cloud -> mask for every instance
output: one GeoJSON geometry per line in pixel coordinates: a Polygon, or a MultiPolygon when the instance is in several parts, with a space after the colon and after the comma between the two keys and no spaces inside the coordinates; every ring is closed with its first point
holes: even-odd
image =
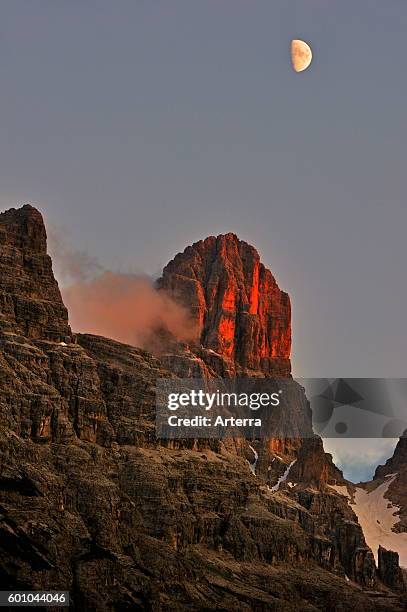
{"type": "Polygon", "coordinates": [[[119,341],[152,350],[159,350],[161,344],[165,344],[164,337],[159,331],[165,330],[179,341],[186,342],[195,340],[197,329],[188,311],[177,303],[164,291],[158,291],[147,276],[116,273],[105,271],[94,279],[87,281],[79,281],[61,290],[63,298],[70,314],[70,322],[74,331],[90,333],[115,339],[119,341]]]}
{"type": "Polygon", "coordinates": [[[68,309],[70,324],[74,332],[90,333],[107,337],[156,352],[162,352],[174,338],[182,342],[195,341],[197,334],[197,328],[188,310],[176,302],[163,290],[157,290],[151,278],[146,275],[115,272],[105,269],[96,258],[92,257],[84,250],[77,250],[71,242],[69,233],[63,227],[48,225],[48,246],[52,257],[56,275],[61,282],[61,291],[64,302],[68,309]]]}
{"type": "Polygon", "coordinates": [[[348,438],[344,439],[332,438],[325,438],[323,442],[325,451],[332,454],[335,464],[343,471],[346,478],[355,483],[367,481],[371,479],[377,466],[385,463],[388,458],[392,456],[398,439],[386,438],[375,439],[367,438],[348,438]]]}
{"type": "Polygon", "coordinates": [[[51,254],[57,277],[64,282],[80,281],[82,282],[90,279],[103,271],[103,266],[98,262],[97,258],[90,256],[86,251],[75,249],[71,243],[68,232],[61,226],[47,224],[47,235],[48,249],[51,254]]]}

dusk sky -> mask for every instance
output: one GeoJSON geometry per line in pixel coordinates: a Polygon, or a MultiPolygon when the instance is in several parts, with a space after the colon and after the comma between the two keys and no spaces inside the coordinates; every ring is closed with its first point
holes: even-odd
{"type": "Polygon", "coordinates": [[[208,235],[233,231],[260,251],[261,258],[291,297],[293,309],[293,371],[296,376],[405,377],[407,289],[404,272],[407,258],[406,151],[407,147],[405,45],[407,6],[405,0],[157,0],[40,0],[2,0],[0,24],[0,56],[2,140],[0,151],[0,205],[3,209],[29,202],[40,208],[51,226],[62,228],[72,248],[90,253],[106,269],[157,274],[169,259],[188,244],[208,235]],[[295,75],[290,66],[289,46],[292,38],[302,38],[312,45],[315,60],[308,71],[295,75]]]}

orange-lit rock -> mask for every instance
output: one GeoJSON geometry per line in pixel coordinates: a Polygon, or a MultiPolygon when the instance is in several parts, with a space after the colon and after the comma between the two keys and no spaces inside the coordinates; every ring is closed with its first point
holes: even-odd
{"type": "MultiPolygon", "coordinates": [[[[252,256],[253,250],[234,239],[219,240],[219,251],[209,249],[205,265],[184,276],[167,275],[170,286],[190,292],[192,307],[207,347],[212,341],[222,354],[201,346],[184,347],[174,340],[174,353],[159,360],[146,351],[95,335],[79,334],[74,343],[46,249],[45,229],[39,211],[27,207],[0,215],[0,566],[3,589],[70,590],[73,608],[84,612],[122,610],[315,610],[402,611],[402,595],[389,590],[385,600],[374,590],[376,566],[354,513],[346,498],[325,484],[332,477],[337,485],[343,477],[324,455],[321,440],[315,438],[284,440],[157,440],[154,429],[156,379],[183,376],[229,375],[234,365],[228,351],[244,363],[242,349],[253,359],[264,355],[278,368],[288,359],[287,346],[276,340],[275,323],[266,321],[282,312],[263,290],[262,279],[268,277],[252,256]],[[246,316],[255,320],[259,334],[250,336],[242,323],[246,316]],[[213,275],[210,258],[217,261],[213,275]]],[[[302,390],[294,387],[290,405],[299,421],[309,408],[302,390]]],[[[401,469],[406,452],[403,440],[386,470],[401,469]]],[[[396,557],[381,558],[383,579],[397,572],[396,557]]],[[[289,339],[289,317],[279,325],[289,339]]],[[[272,295],[280,291],[270,284],[272,295]]]]}
{"type": "Polygon", "coordinates": [[[290,371],[291,331],[291,312],[289,296],[279,288],[271,272],[262,264],[255,248],[238,239],[236,235],[231,233],[215,237],[211,236],[188,247],[167,265],[159,282],[159,286],[170,291],[176,299],[190,309],[198,326],[201,346],[216,352],[246,371],[259,371],[267,375],[288,376],[290,371]]]}

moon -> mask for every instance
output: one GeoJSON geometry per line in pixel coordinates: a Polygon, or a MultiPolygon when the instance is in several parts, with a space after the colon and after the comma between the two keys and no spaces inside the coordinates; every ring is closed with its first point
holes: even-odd
{"type": "Polygon", "coordinates": [[[306,42],[301,40],[296,39],[291,41],[291,55],[292,65],[295,72],[301,72],[307,69],[310,65],[312,61],[312,51],[310,47],[306,42]]]}

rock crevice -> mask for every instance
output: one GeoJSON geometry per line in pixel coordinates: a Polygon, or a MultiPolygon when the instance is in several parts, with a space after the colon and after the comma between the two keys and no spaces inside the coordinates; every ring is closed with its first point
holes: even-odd
{"type": "Polygon", "coordinates": [[[174,298],[190,309],[197,327],[201,346],[216,353],[227,362],[231,362],[246,373],[261,372],[266,375],[290,375],[291,327],[291,308],[288,294],[280,290],[272,274],[261,262],[256,250],[232,233],[215,237],[210,237],[189,247],[179,254],[165,267],[158,286],[169,291],[174,298]]]}
{"type": "MultiPolygon", "coordinates": [[[[76,610],[108,612],[133,609],[160,610],[297,610],[403,610],[400,597],[380,586],[371,552],[347,500],[329,487],[330,481],[341,482],[343,477],[324,452],[318,436],[303,444],[301,440],[228,441],[163,441],[154,437],[155,387],[157,378],[185,375],[187,362],[190,375],[248,373],[261,376],[290,374],[290,306],[288,296],[281,292],[271,274],[260,263],[257,252],[231,234],[202,241],[175,258],[165,270],[160,284],[193,308],[202,344],[159,359],[140,349],[97,336],[80,334],[74,339],[46,249],[46,234],[40,213],[30,206],[0,214],[0,577],[4,589],[69,590],[76,610]],[[291,464],[288,477],[275,492],[272,487],[291,464]],[[369,593],[373,587],[379,589],[380,602],[369,593]],[[256,452],[255,475],[249,467],[256,452]]],[[[308,407],[303,396],[297,409],[308,407]]]]}

